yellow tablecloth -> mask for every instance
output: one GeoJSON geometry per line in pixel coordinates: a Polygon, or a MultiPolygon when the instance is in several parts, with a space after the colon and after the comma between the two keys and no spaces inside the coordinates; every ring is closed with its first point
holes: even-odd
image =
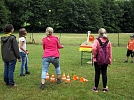
{"type": "Polygon", "coordinates": [[[79,51],[84,51],[91,52],[92,50],[92,48],[85,48],[81,47],[80,46],[79,51]]]}

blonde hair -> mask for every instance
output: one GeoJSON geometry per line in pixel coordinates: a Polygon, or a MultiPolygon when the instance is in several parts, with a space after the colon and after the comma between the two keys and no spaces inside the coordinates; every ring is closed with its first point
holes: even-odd
{"type": "Polygon", "coordinates": [[[46,30],[46,34],[47,36],[52,34],[54,31],[52,27],[47,27],[46,30]]]}
{"type": "Polygon", "coordinates": [[[108,37],[106,34],[106,30],[104,28],[100,28],[98,31],[98,34],[103,37],[105,38],[109,38],[108,37]]]}
{"type": "Polygon", "coordinates": [[[19,37],[26,37],[24,36],[28,33],[27,32],[25,28],[21,28],[19,31],[19,37]]]}

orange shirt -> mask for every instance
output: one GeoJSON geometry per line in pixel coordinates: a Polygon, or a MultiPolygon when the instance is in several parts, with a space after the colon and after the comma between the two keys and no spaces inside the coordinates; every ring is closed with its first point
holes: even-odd
{"type": "Polygon", "coordinates": [[[128,43],[127,47],[129,51],[130,50],[134,50],[134,40],[129,40],[128,43]]]}

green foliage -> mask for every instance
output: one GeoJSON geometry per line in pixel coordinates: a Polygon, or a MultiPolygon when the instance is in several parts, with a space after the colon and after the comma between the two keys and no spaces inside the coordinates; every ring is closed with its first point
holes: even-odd
{"type": "Polygon", "coordinates": [[[31,26],[30,26],[32,30],[35,30],[33,31],[40,29],[38,28],[43,27],[43,26],[41,26],[46,24],[46,26],[44,26],[45,28],[49,23],[48,24],[48,19],[49,15],[48,17],[49,9],[51,8],[48,8],[48,5],[50,5],[50,1],[48,0],[42,0],[44,1],[40,0],[35,0],[37,1],[30,1],[29,4],[28,8],[31,13],[31,15],[29,19],[28,20],[28,24],[29,22],[31,26]]]}
{"type": "MultiPolygon", "coordinates": [[[[132,8],[132,18],[133,22],[132,20],[133,23],[133,27],[134,25],[134,0],[131,0],[132,8]]],[[[134,33],[134,28],[133,31],[134,33]]]]}
{"type": "Polygon", "coordinates": [[[123,19],[124,24],[123,29],[124,27],[124,32],[131,32],[129,31],[134,29],[131,27],[134,27],[134,23],[133,16],[134,10],[132,8],[132,4],[133,3],[126,1],[124,3],[124,13],[123,17],[125,17],[124,21],[123,19]],[[132,29],[131,30],[131,28],[132,28],[132,29]]]}
{"type": "Polygon", "coordinates": [[[8,21],[9,15],[8,17],[9,12],[6,7],[3,0],[0,0],[0,31],[2,27],[3,28],[4,25],[8,23],[8,21]]]}
{"type": "Polygon", "coordinates": [[[88,24],[89,22],[88,27],[89,25],[88,29],[91,29],[92,32],[96,32],[96,29],[97,31],[100,27],[104,27],[104,24],[102,16],[103,14],[101,12],[100,8],[101,6],[99,2],[90,1],[89,3],[88,1],[87,10],[88,8],[87,13],[88,18],[86,19],[89,19],[88,24]]]}
{"type": "MultiPolygon", "coordinates": [[[[44,31],[46,27],[50,26],[52,27],[58,32],[62,31],[63,32],[80,32],[84,33],[90,30],[93,32],[97,32],[98,28],[102,27],[107,28],[107,30],[114,33],[115,32],[133,32],[134,30],[134,13],[133,15],[134,9],[134,5],[133,0],[21,0],[21,3],[20,0],[4,0],[4,5],[2,1],[1,4],[3,6],[1,6],[3,10],[0,10],[1,18],[1,23],[12,23],[17,30],[21,27],[25,27],[33,32],[38,31],[44,31]]],[[[3,28],[3,24],[1,24],[0,28],[3,28]]]]}

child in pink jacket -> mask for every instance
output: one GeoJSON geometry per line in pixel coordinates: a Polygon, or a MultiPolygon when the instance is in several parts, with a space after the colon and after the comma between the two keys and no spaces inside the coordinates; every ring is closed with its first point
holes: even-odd
{"type": "Polygon", "coordinates": [[[40,88],[43,90],[45,86],[46,73],[48,72],[48,68],[51,62],[55,67],[55,68],[57,76],[57,84],[60,84],[61,83],[61,79],[60,75],[61,73],[60,68],[60,64],[59,60],[60,54],[58,49],[60,49],[64,47],[65,46],[60,45],[58,38],[55,36],[53,36],[53,28],[51,27],[47,27],[46,30],[46,35],[47,35],[46,37],[42,39],[42,44],[44,52],[42,58],[42,71],[41,80],[41,84],[40,88]]]}
{"type": "MultiPolygon", "coordinates": [[[[99,66],[97,62],[96,56],[97,57],[98,48],[100,45],[98,40],[96,39],[93,44],[92,47],[93,58],[95,71],[95,85],[93,89],[91,89],[95,92],[98,92],[98,86],[100,77],[100,73],[102,73],[103,88],[103,92],[107,92],[109,90],[106,88],[107,84],[107,68],[108,64],[99,66]]],[[[100,38],[100,39],[103,45],[105,43],[108,38],[107,39],[106,30],[104,28],[100,28],[98,32],[99,36],[97,37],[100,38]]],[[[110,62],[111,65],[112,59],[112,46],[110,40],[107,45],[109,49],[108,49],[110,54],[109,58],[110,62]]]]}

